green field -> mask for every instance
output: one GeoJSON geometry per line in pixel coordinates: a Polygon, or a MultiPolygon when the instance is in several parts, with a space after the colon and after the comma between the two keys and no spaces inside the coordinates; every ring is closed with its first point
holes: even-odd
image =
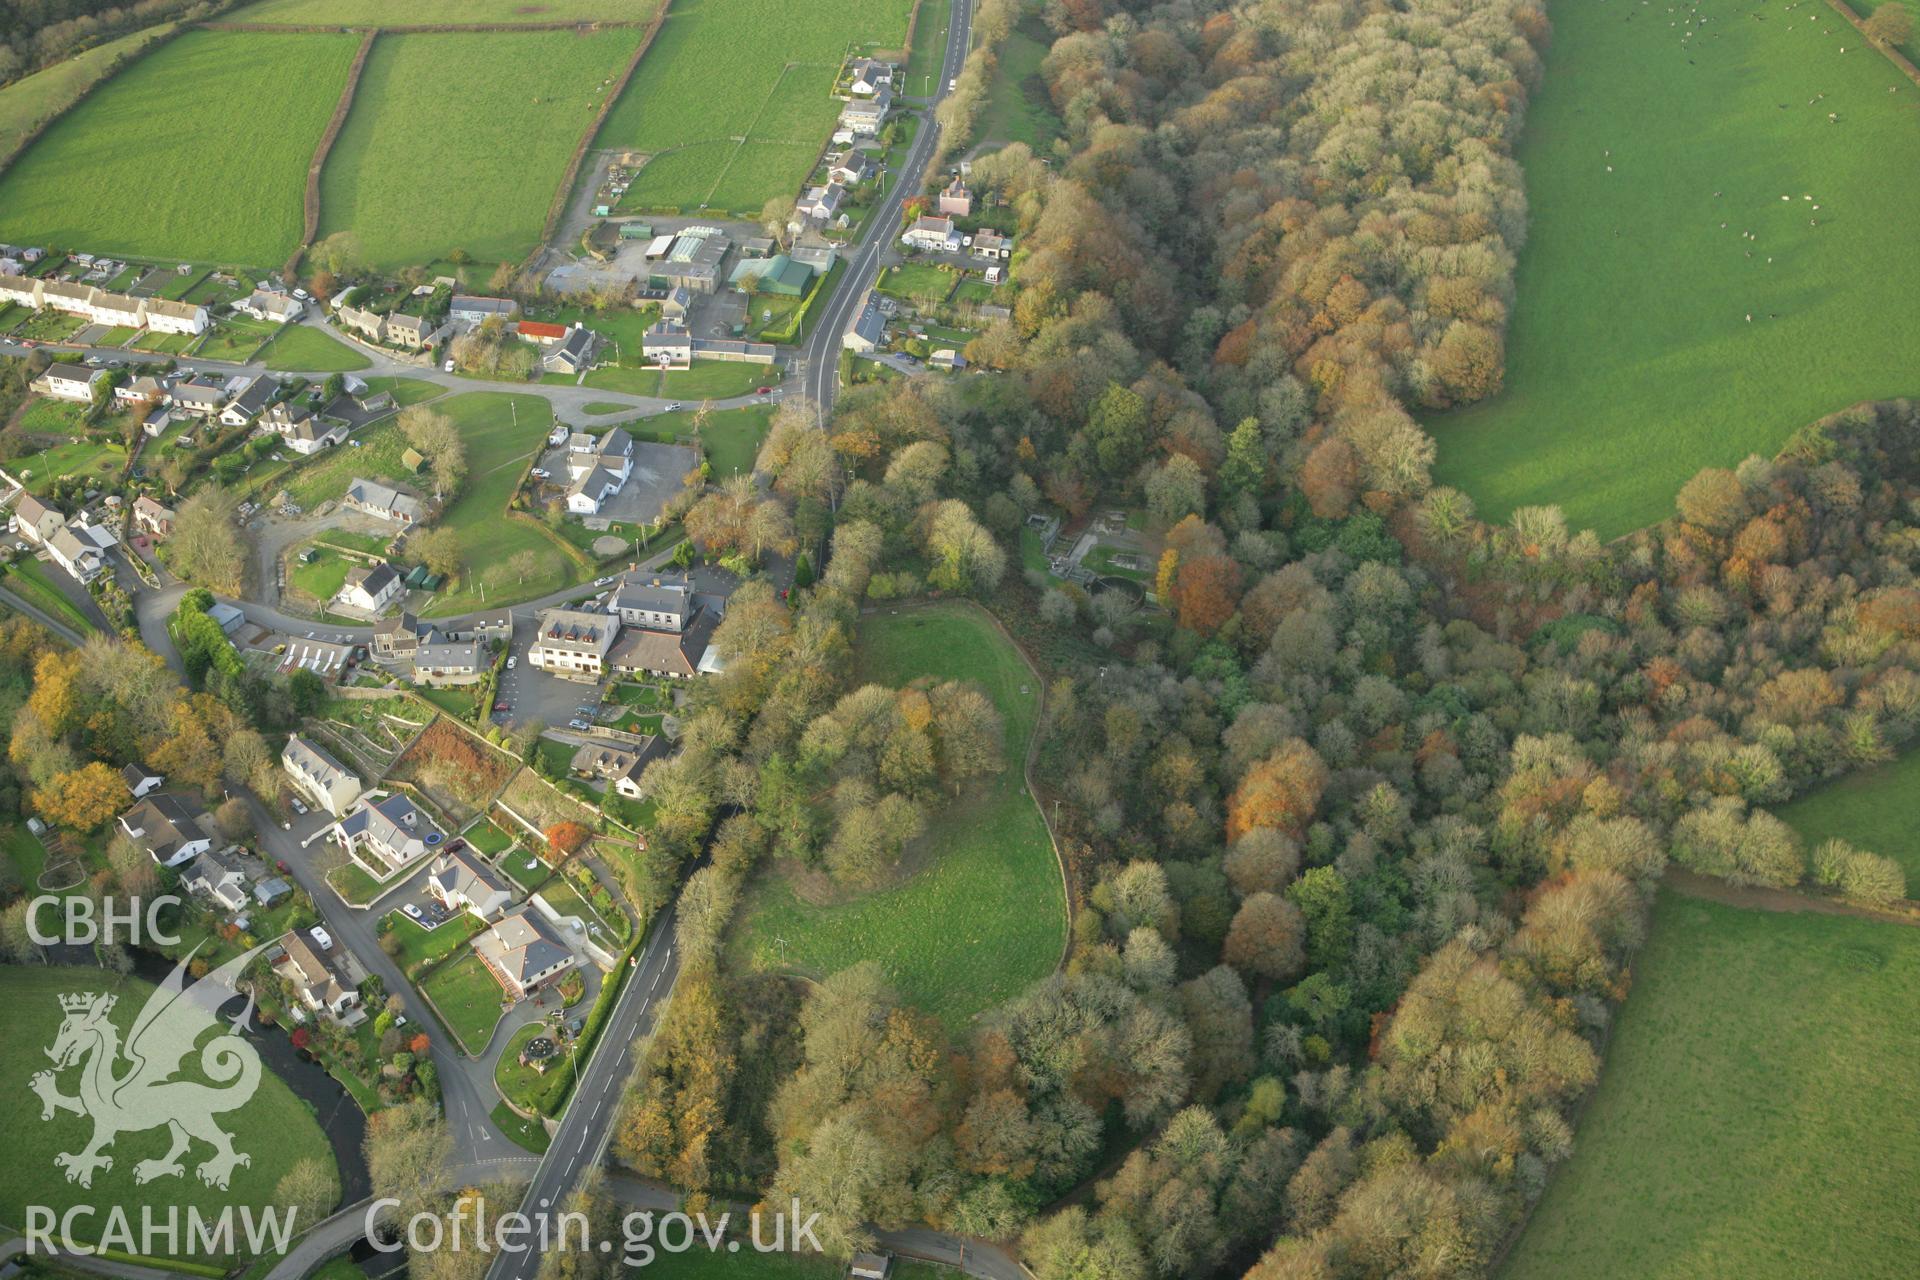
{"type": "MultiPolygon", "coordinates": [[[[93,1131],[92,1121],[63,1110],[43,1122],[40,1101],[27,1087],[29,1076],[50,1066],[45,1050],[53,1044],[63,1016],[58,997],[70,992],[111,992],[118,997],[110,1018],[124,1036],[155,988],[137,979],[116,979],[100,969],[59,967],[25,969],[0,966],[0,1005],[8,1009],[8,1033],[0,1043],[0,1077],[14,1083],[7,1093],[11,1155],[0,1174],[0,1222],[24,1226],[24,1205],[45,1205],[59,1212],[72,1205],[98,1206],[91,1217],[76,1222],[76,1238],[95,1239],[108,1205],[123,1208],[138,1226],[140,1206],[194,1208],[209,1216],[228,1205],[264,1208],[271,1200],[276,1183],[298,1159],[316,1158],[333,1168],[332,1152],[310,1108],[270,1071],[263,1070],[258,1089],[243,1106],[216,1119],[252,1163],[235,1168],[227,1191],[203,1183],[195,1173],[212,1149],[197,1139],[183,1160],[185,1176],[167,1176],[137,1186],[134,1173],[138,1162],[165,1156],[170,1144],[166,1126],[122,1131],[111,1146],[112,1167],[94,1173],[90,1190],[67,1180],[54,1162],[56,1154],[80,1151],[93,1131]],[[96,1225],[92,1236],[80,1224],[90,1220],[96,1225]]],[[[196,1052],[181,1063],[181,1077],[209,1083],[196,1052]]],[[[56,1080],[62,1094],[74,1095],[79,1071],[70,1067],[56,1080]]],[[[114,1069],[126,1073],[124,1058],[114,1069]]]]}
{"type": "Polygon", "coordinates": [[[1708,35],[1687,40],[1665,20],[1624,21],[1621,6],[1587,4],[1557,7],[1542,89],[1531,105],[1519,157],[1526,169],[1530,225],[1519,265],[1503,395],[1428,423],[1438,442],[1437,480],[1470,491],[1484,516],[1499,522],[1521,504],[1560,504],[1572,526],[1614,536],[1669,515],[1678,487],[1702,466],[1731,466],[1752,452],[1770,456],[1797,427],[1863,399],[1920,394],[1911,334],[1920,331],[1920,255],[1889,248],[1920,199],[1920,90],[1824,6],[1765,6],[1769,21],[1752,21],[1755,4],[1705,0],[1708,35]]]}
{"type": "Polygon", "coordinates": [[[1052,108],[1051,100],[1040,74],[1041,65],[1051,46],[1051,34],[1036,20],[1030,19],[1017,26],[1002,45],[986,105],[974,133],[978,142],[1023,142],[1041,154],[1049,150],[1053,141],[1064,134],[1064,125],[1052,108]]]}
{"type": "Polygon", "coordinates": [[[49,116],[63,110],[99,82],[117,57],[141,48],[174,29],[172,23],[162,23],[96,46],[61,62],[0,88],[0,162],[14,154],[29,130],[49,116]]]}
{"type": "Polygon", "coordinates": [[[1801,834],[1809,851],[1827,839],[1842,838],[1857,848],[1889,857],[1900,864],[1907,874],[1910,894],[1920,887],[1920,827],[1916,823],[1915,799],[1920,796],[1920,751],[1910,751],[1896,761],[1873,769],[1855,772],[1819,787],[1775,811],[1801,834]]]}
{"type": "Polygon", "coordinates": [[[639,22],[649,20],[657,7],[656,0],[432,0],[408,0],[397,8],[393,0],[265,0],[225,16],[234,21],[295,25],[314,24],[334,25],[403,22],[410,25],[479,23],[500,24],[593,20],[639,22]]]}
{"type": "Polygon", "coordinates": [[[287,586],[297,596],[303,596],[314,606],[323,606],[339,594],[352,567],[363,562],[355,558],[349,558],[325,547],[313,547],[313,560],[295,562],[288,573],[287,586]]]}
{"type": "Polygon", "coordinates": [[[829,94],[848,45],[900,49],[913,0],[678,0],[595,142],[597,147],[638,150],[653,155],[622,201],[627,208],[694,208],[702,204],[755,217],[768,198],[798,193],[842,105],[829,94]]]}
{"type": "Polygon", "coordinates": [[[1912,1105],[1912,1067],[1920,1053],[1920,1027],[1911,1014],[1920,992],[1920,930],[1839,917],[1758,913],[1663,893],[1648,946],[1635,962],[1636,982],[1616,1025],[1597,1091],[1580,1120],[1574,1157],[1557,1171],[1503,1272],[1505,1280],[1580,1280],[1635,1276],[1680,1280],[1767,1280],[1809,1276],[1894,1277],[1910,1275],[1920,1240],[1911,1194],[1920,1181],[1920,1119],[1912,1105]]]}
{"type": "Polygon", "coordinates": [[[800,901],[783,878],[759,883],[736,939],[755,964],[825,976],[868,958],[880,962],[906,998],[956,1027],[983,1009],[1005,1001],[1050,972],[1060,958],[1066,924],[1061,875],[1043,821],[1022,780],[1022,765],[1038,711],[1038,681],[991,619],[972,604],[948,603],[863,618],[858,638],[857,679],[899,687],[920,676],[972,680],[992,697],[1005,722],[1006,768],[933,817],[928,833],[906,856],[921,868],[902,884],[832,906],[819,908],[800,901]]]}
{"type": "Polygon", "coordinates": [[[502,1014],[503,992],[476,953],[469,951],[435,969],[420,985],[448,1028],[469,1054],[477,1055],[485,1049],[492,1033],[502,1014]]]}
{"type": "Polygon", "coordinates": [[[918,302],[937,303],[945,300],[955,287],[956,273],[932,265],[916,264],[905,264],[889,268],[881,274],[877,288],[882,292],[904,299],[918,302]]]}
{"type": "Polygon", "coordinates": [[[481,262],[520,258],[534,245],[574,147],[610,90],[604,87],[636,49],[641,33],[624,27],[587,34],[571,32],[400,35],[380,38],[367,61],[348,119],[327,161],[322,180],[322,234],[351,229],[368,261],[385,266],[425,262],[460,247],[481,262]]]}
{"type": "MultiPolygon", "coordinates": [[[[769,431],[773,410],[771,406],[761,405],[713,411],[699,434],[716,480],[751,471],[760,446],[769,431]]],[[[649,419],[649,426],[664,426],[678,431],[689,439],[692,435],[692,413],[677,413],[649,419]]]]}
{"type": "Polygon", "coordinates": [[[932,77],[941,73],[947,46],[946,36],[951,18],[952,0],[920,0],[910,57],[904,70],[905,80],[902,88],[905,93],[920,98],[930,98],[933,90],[932,77]]]}
{"type": "Polygon", "coordinates": [[[302,230],[304,178],[315,146],[338,100],[356,45],[350,36],[192,32],[174,39],[102,86],[45,133],[0,179],[0,240],[85,246],[95,252],[260,265],[278,264],[296,247],[302,230]]]}
{"type": "Polygon", "coordinates": [[[287,324],[266,350],[263,362],[267,368],[278,371],[319,373],[354,372],[368,368],[371,363],[369,358],[318,329],[296,324],[287,324]]]}
{"type": "Polygon", "coordinates": [[[464,560],[462,572],[424,611],[431,615],[445,615],[540,596],[592,575],[567,556],[555,536],[535,521],[508,519],[504,515],[528,459],[540,449],[552,420],[550,404],[540,397],[499,392],[457,394],[435,406],[457,422],[468,451],[469,477],[461,493],[440,521],[460,533],[464,560]],[[535,564],[523,582],[508,566],[520,552],[530,553],[535,564]]]}

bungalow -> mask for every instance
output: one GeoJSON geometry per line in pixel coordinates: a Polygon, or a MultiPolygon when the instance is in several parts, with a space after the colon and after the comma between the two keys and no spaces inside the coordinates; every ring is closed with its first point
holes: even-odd
{"type": "Polygon", "coordinates": [[[171,867],[179,866],[209,850],[213,844],[207,816],[198,804],[188,796],[176,793],[156,793],[143,797],[131,808],[117,818],[118,826],[125,835],[159,864],[171,867]]]}
{"type": "Polygon", "coordinates": [[[570,763],[571,772],[580,776],[603,780],[617,793],[629,799],[640,800],[646,795],[640,780],[647,765],[665,753],[665,745],[658,737],[650,735],[636,746],[597,743],[581,745],[570,763]]]}
{"type": "Polygon", "coordinates": [[[339,603],[370,615],[378,613],[404,593],[404,585],[400,575],[386,562],[373,565],[356,565],[348,571],[344,585],[337,598],[339,603]]]}
{"type": "Polygon", "coordinates": [[[106,568],[106,552],[118,542],[109,530],[82,521],[69,522],[54,532],[45,545],[53,560],[72,577],[83,584],[90,582],[106,568]]]}
{"type": "Polygon", "coordinates": [[[151,332],[167,334],[200,334],[209,327],[209,316],[206,308],[202,305],[161,298],[142,299],[142,315],[146,326],[151,332]]]}
{"type": "Polygon", "coordinates": [[[690,680],[696,673],[718,619],[712,613],[701,612],[680,632],[670,632],[636,629],[628,630],[610,652],[606,661],[616,673],[624,675],[649,675],[690,680]]]}
{"type": "Polygon", "coordinates": [[[795,219],[798,224],[823,225],[829,223],[840,214],[846,194],[846,188],[838,182],[830,182],[826,185],[810,187],[795,207],[795,219]]]}
{"type": "Polygon", "coordinates": [[[202,416],[209,416],[218,412],[228,398],[224,384],[191,380],[177,383],[172,390],[172,407],[187,413],[202,416]]]}
{"type": "Polygon", "coordinates": [[[856,58],[850,65],[849,93],[861,97],[871,97],[883,88],[891,88],[894,82],[895,69],[892,64],[867,58],[856,58]]]}
{"type": "Polygon", "coordinates": [[[948,185],[942,189],[937,198],[936,207],[939,214],[960,217],[970,217],[973,210],[973,195],[960,176],[956,175],[948,185]]]}
{"type": "Polygon", "coordinates": [[[571,375],[583,373],[592,367],[597,346],[597,335],[591,330],[578,326],[569,330],[565,338],[545,351],[542,357],[543,371],[571,375]]]}
{"type": "Polygon", "coordinates": [[[506,880],[476,856],[469,846],[440,856],[431,866],[428,879],[429,890],[451,911],[465,911],[482,920],[488,920],[505,910],[512,900],[511,890],[506,880]]]}
{"type": "Polygon", "coordinates": [[[1013,246],[1012,238],[990,230],[981,230],[975,234],[971,248],[974,256],[1004,259],[1010,258],[1013,246]]]}
{"type": "Polygon", "coordinates": [[[283,402],[274,405],[259,418],[258,426],[263,431],[281,436],[287,448],[302,456],[309,456],[345,440],[349,426],[343,421],[322,419],[303,405],[283,402]]]}
{"type": "Polygon", "coordinates": [[[490,318],[497,316],[504,320],[510,320],[519,315],[520,309],[518,302],[511,299],[465,295],[454,295],[450,301],[449,318],[458,323],[477,326],[490,318]]]}
{"type": "Polygon", "coordinates": [[[234,305],[236,311],[262,321],[279,324],[284,324],[300,318],[304,313],[306,303],[287,294],[265,290],[256,290],[244,300],[234,305]]]}
{"type": "Polygon", "coordinates": [[[886,319],[874,298],[869,296],[859,315],[843,336],[843,348],[856,353],[867,354],[877,350],[885,340],[886,319]]]}
{"type": "Polygon", "coordinates": [[[877,163],[871,154],[862,150],[855,149],[848,151],[830,165],[828,175],[831,181],[847,187],[856,186],[873,178],[879,169],[877,163]]]}
{"type": "Polygon", "coordinates": [[[644,577],[628,574],[618,585],[608,603],[608,612],[617,615],[625,625],[675,633],[684,630],[695,610],[691,585],[686,578],[644,577]]]}
{"type": "Polygon", "coordinates": [[[936,252],[957,252],[961,247],[961,237],[950,218],[925,215],[921,215],[901,237],[901,244],[913,249],[936,252]]]}
{"type": "Polygon", "coordinates": [[[290,737],[282,753],[282,766],[295,786],[316,805],[337,818],[349,808],[362,792],[361,780],[322,748],[308,739],[296,734],[290,737]]]}
{"type": "Polygon", "coordinates": [[[32,494],[23,493],[14,507],[13,524],[14,530],[31,543],[43,545],[66,524],[66,515],[32,494]]]}
{"type": "Polygon", "coordinates": [[[166,405],[171,399],[170,393],[162,383],[150,375],[141,375],[114,388],[114,398],[123,405],[145,402],[160,406],[166,405]]]}
{"type": "Polygon", "coordinates": [[[48,397],[83,403],[92,403],[94,387],[107,377],[106,371],[73,364],[57,363],[49,366],[31,385],[31,389],[48,397]]]}
{"type": "Polygon", "coordinates": [[[574,957],[546,923],[526,906],[498,920],[489,930],[474,939],[473,949],[509,998],[516,1001],[576,965],[574,957]]]}
{"type": "Polygon", "coordinates": [[[124,782],[135,799],[139,799],[158,789],[164,782],[164,775],[154,773],[142,766],[131,763],[123,766],[121,773],[124,782]]]}
{"type": "Polygon", "coordinates": [[[190,892],[209,898],[229,911],[237,912],[245,907],[248,901],[249,879],[238,859],[210,850],[198,856],[181,876],[181,885],[190,892]]]}
{"type": "Polygon", "coordinates": [[[573,514],[592,515],[598,514],[604,501],[609,497],[618,493],[623,486],[624,480],[598,465],[594,465],[581,474],[569,486],[566,497],[567,510],[573,514]]]}
{"type": "Polygon", "coordinates": [[[175,515],[172,511],[149,496],[143,495],[135,499],[131,508],[135,529],[158,538],[169,537],[173,530],[175,515]]]}
{"type": "Polygon", "coordinates": [[[540,612],[536,639],[528,654],[530,663],[544,671],[570,677],[598,677],[603,674],[606,655],[612,647],[620,629],[619,621],[604,614],[556,607],[540,612]]]}
{"type": "Polygon", "coordinates": [[[647,362],[670,368],[688,368],[692,359],[692,340],[690,332],[684,325],[663,319],[648,328],[643,336],[643,355],[647,362]]]}
{"type": "Polygon", "coordinates": [[[360,994],[340,960],[336,960],[332,951],[323,952],[316,947],[307,931],[295,928],[277,940],[284,955],[272,966],[275,973],[290,984],[303,1004],[309,1009],[348,1025],[363,1021],[366,1016],[360,1006],[360,994]]]}
{"type": "Polygon", "coordinates": [[[420,499],[383,483],[362,478],[354,478],[342,500],[343,505],[354,510],[403,525],[411,525],[423,517],[424,509],[420,499]]]}
{"type": "Polygon", "coordinates": [[[279,389],[278,382],[265,376],[256,376],[250,380],[240,392],[219,414],[219,419],[222,424],[233,427],[246,426],[266,410],[279,389]]]}
{"type": "Polygon", "coordinates": [[[335,836],[353,857],[377,876],[382,877],[407,865],[441,842],[442,837],[429,820],[405,795],[394,794],[373,803],[365,803],[334,825],[335,836]]]}

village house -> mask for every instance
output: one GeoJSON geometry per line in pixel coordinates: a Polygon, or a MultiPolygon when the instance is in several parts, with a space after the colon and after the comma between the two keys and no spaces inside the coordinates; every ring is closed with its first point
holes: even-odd
{"type": "Polygon", "coordinates": [[[251,379],[219,414],[219,420],[225,426],[238,427],[247,425],[265,411],[280,389],[277,380],[262,376],[258,376],[251,379]]]}
{"type": "Polygon", "coordinates": [[[143,401],[162,407],[170,402],[172,396],[160,381],[149,375],[141,375],[114,388],[114,397],[120,404],[129,406],[143,401]]]}
{"type": "Polygon", "coordinates": [[[850,77],[848,89],[851,94],[861,97],[871,97],[883,88],[892,88],[896,71],[892,64],[868,58],[856,58],[849,64],[850,77]]]}
{"type": "Polygon", "coordinates": [[[616,674],[631,676],[641,674],[679,679],[690,679],[697,674],[718,618],[713,613],[704,611],[697,614],[683,631],[671,632],[635,629],[626,631],[607,657],[606,662],[616,674]]]}
{"type": "Polygon", "coordinates": [[[0,273],[0,301],[28,307],[38,307],[41,282],[34,278],[21,275],[14,271],[0,273]]]}
{"type": "Polygon", "coordinates": [[[795,221],[792,225],[794,234],[798,234],[799,228],[809,224],[817,226],[828,224],[840,214],[846,194],[846,188],[838,182],[830,182],[826,185],[810,187],[795,206],[795,221]]]}
{"type": "Polygon", "coordinates": [[[337,598],[338,603],[370,615],[379,613],[405,593],[405,587],[401,577],[389,564],[383,562],[373,565],[356,565],[348,571],[344,585],[337,598]]]}
{"type": "Polygon", "coordinates": [[[948,185],[939,192],[936,207],[938,214],[958,217],[970,217],[973,210],[973,195],[960,176],[956,175],[948,185]]]}
{"type": "Polygon", "coordinates": [[[348,427],[345,422],[322,419],[304,405],[291,402],[281,402],[270,407],[259,419],[257,425],[261,431],[280,436],[285,446],[297,455],[308,456],[340,443],[347,437],[348,427]]]}
{"type": "Polygon", "coordinates": [[[12,521],[13,530],[32,544],[43,545],[66,524],[66,515],[32,494],[23,492],[15,506],[12,521]]]}
{"type": "Polygon", "coordinates": [[[1013,246],[1012,238],[991,230],[984,229],[975,234],[971,248],[974,255],[980,257],[997,258],[1003,260],[1010,258],[1013,246]]]}
{"type": "Polygon", "coordinates": [[[870,152],[852,148],[830,163],[828,173],[829,179],[846,187],[857,186],[872,179],[878,171],[878,164],[870,152]]]}
{"type": "Polygon", "coordinates": [[[880,132],[892,107],[892,91],[883,84],[870,98],[859,98],[847,103],[840,115],[841,128],[854,138],[875,136],[880,132]]]}
{"type": "Polygon", "coordinates": [[[662,319],[684,325],[691,307],[691,293],[683,286],[675,286],[660,303],[662,319]]]}
{"type": "Polygon", "coordinates": [[[31,383],[31,389],[40,394],[54,398],[81,403],[92,403],[95,386],[107,377],[106,371],[68,363],[57,363],[51,365],[31,383]]]}
{"type": "Polygon", "coordinates": [[[140,765],[129,763],[121,769],[123,781],[135,799],[142,798],[159,788],[164,782],[164,775],[157,774],[140,765]]]}
{"type": "Polygon", "coordinates": [[[451,911],[465,911],[482,920],[489,920],[501,913],[512,901],[511,888],[505,879],[479,859],[470,846],[441,855],[431,866],[428,879],[429,890],[451,911]]]}
{"type": "Polygon", "coordinates": [[[457,323],[476,326],[493,317],[510,320],[519,315],[520,311],[519,303],[511,299],[455,294],[450,301],[449,319],[457,323]]]}
{"type": "Polygon", "coordinates": [[[886,319],[875,298],[870,295],[856,319],[843,336],[843,348],[858,354],[868,354],[878,349],[885,341],[886,319]]]}
{"type": "Polygon", "coordinates": [[[305,312],[305,303],[289,294],[266,290],[256,290],[244,300],[235,304],[235,311],[265,322],[283,324],[299,319],[305,312]]]}
{"type": "Polygon", "coordinates": [[[82,584],[89,583],[107,567],[106,553],[118,543],[115,535],[108,529],[81,520],[68,523],[55,531],[44,544],[50,555],[60,567],[82,584]]]}
{"type": "Polygon", "coordinates": [[[208,312],[202,305],[162,298],[142,299],[141,315],[147,328],[152,332],[166,334],[200,334],[210,326],[208,312]]]}
{"type": "Polygon", "coordinates": [[[692,338],[689,330],[682,324],[663,319],[648,328],[643,336],[643,356],[648,363],[670,368],[688,368],[692,359],[692,338]]]}
{"type": "Polygon", "coordinates": [[[337,305],[334,310],[342,325],[356,332],[364,339],[374,342],[380,341],[386,318],[378,313],[348,305],[337,305]]]}
{"type": "Polygon", "coordinates": [[[599,339],[592,330],[576,325],[558,342],[547,348],[541,359],[543,371],[571,375],[583,373],[592,367],[599,339]]]}
{"type": "Polygon", "coordinates": [[[131,509],[135,530],[157,538],[164,538],[172,535],[175,518],[175,513],[149,496],[143,495],[135,499],[131,509]]]}
{"type": "Polygon", "coordinates": [[[510,1000],[517,1001],[576,965],[573,955],[531,908],[523,907],[497,920],[491,928],[474,939],[472,947],[510,1000]]]}
{"type": "Polygon", "coordinates": [[[359,777],[311,740],[296,734],[291,736],[282,752],[281,763],[292,782],[313,804],[338,818],[360,797],[363,788],[359,777]]]}
{"type": "Polygon", "coordinates": [[[539,616],[536,639],[528,654],[529,662],[542,670],[569,678],[597,679],[603,674],[606,655],[613,645],[620,627],[619,621],[604,614],[564,608],[543,610],[539,616]]]}
{"type": "Polygon", "coordinates": [[[605,781],[611,789],[621,796],[635,800],[645,799],[641,778],[647,765],[665,753],[665,746],[658,737],[649,735],[638,745],[602,743],[584,744],[578,748],[570,764],[570,771],[575,775],[605,781]]]}
{"type": "Polygon", "coordinates": [[[950,218],[925,215],[921,215],[901,237],[901,243],[905,246],[917,250],[935,252],[957,252],[961,247],[961,237],[950,218]]]}
{"type": "Polygon", "coordinates": [[[171,867],[179,866],[209,850],[212,845],[211,822],[198,803],[188,796],[177,793],[154,793],[144,797],[116,819],[120,830],[158,864],[171,867]]]}
{"type": "Polygon", "coordinates": [[[342,500],[342,506],[382,519],[409,526],[422,518],[424,511],[421,499],[380,482],[356,477],[350,484],[342,500]]]}
{"type": "Polygon", "coordinates": [[[417,647],[413,659],[413,675],[417,681],[430,685],[462,684],[477,681],[488,668],[489,664],[480,641],[473,639],[454,639],[434,631],[417,647]]]}
{"type": "Polygon", "coordinates": [[[336,838],[354,859],[381,880],[422,856],[442,838],[429,819],[404,795],[394,794],[372,803],[362,802],[361,806],[337,822],[333,829],[336,838]]]}
{"type": "Polygon", "coordinates": [[[617,615],[625,625],[673,632],[683,631],[695,610],[691,585],[685,577],[646,576],[630,574],[622,578],[609,600],[608,612],[617,615]]]}
{"type": "Polygon", "coordinates": [[[177,383],[172,390],[172,404],[175,409],[198,416],[209,416],[218,412],[227,399],[225,384],[214,382],[203,382],[196,379],[177,383]]]}
{"type": "Polygon", "coordinates": [[[250,880],[239,861],[222,853],[210,850],[199,855],[182,874],[180,884],[190,893],[205,897],[230,911],[241,911],[248,903],[250,880]]]}
{"type": "Polygon", "coordinates": [[[275,973],[290,983],[305,1008],[348,1026],[356,1025],[366,1017],[358,990],[344,967],[344,961],[336,959],[332,951],[323,952],[315,945],[308,931],[295,929],[282,936],[277,942],[283,954],[272,966],[275,973]]]}
{"type": "Polygon", "coordinates": [[[573,479],[566,492],[566,506],[570,513],[582,515],[597,515],[606,499],[618,493],[623,486],[623,480],[603,467],[595,465],[573,479]]]}
{"type": "Polygon", "coordinates": [[[405,314],[395,313],[386,317],[381,329],[381,337],[384,342],[410,350],[417,350],[427,345],[432,335],[432,326],[425,318],[405,314]]]}

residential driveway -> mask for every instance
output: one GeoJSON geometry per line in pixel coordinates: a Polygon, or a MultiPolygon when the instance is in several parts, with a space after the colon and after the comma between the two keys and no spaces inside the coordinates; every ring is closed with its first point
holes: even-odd
{"type": "Polygon", "coordinates": [[[600,514],[607,519],[620,522],[647,523],[657,518],[666,505],[682,488],[684,475],[698,467],[699,455],[692,447],[648,442],[635,442],[631,474],[619,493],[606,500],[600,514]]]}
{"type": "Polygon", "coordinates": [[[566,680],[533,667],[525,657],[537,634],[537,619],[533,612],[515,612],[512,651],[516,658],[515,670],[501,672],[497,698],[510,704],[511,712],[493,717],[496,723],[523,725],[534,723],[551,726],[564,726],[577,716],[575,707],[598,701],[598,687],[566,680]]]}

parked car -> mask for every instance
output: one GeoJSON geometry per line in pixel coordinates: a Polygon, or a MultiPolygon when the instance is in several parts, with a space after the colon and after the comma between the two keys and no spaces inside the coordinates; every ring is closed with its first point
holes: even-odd
{"type": "Polygon", "coordinates": [[[529,474],[535,478],[542,479],[550,478],[550,472],[541,468],[532,468],[529,474]]]}
{"type": "Polygon", "coordinates": [[[309,811],[307,806],[300,800],[296,798],[290,801],[291,807],[297,815],[306,815],[309,811]]]}
{"type": "Polygon", "coordinates": [[[323,951],[330,951],[333,946],[333,940],[328,932],[324,927],[317,925],[310,928],[309,933],[314,943],[323,951]]]}
{"type": "Polygon", "coordinates": [[[568,722],[571,729],[583,731],[591,728],[590,723],[584,720],[576,718],[568,722]]]}
{"type": "Polygon", "coordinates": [[[510,655],[507,659],[505,665],[507,670],[514,670],[517,665],[517,656],[510,655]]]}
{"type": "Polygon", "coordinates": [[[498,714],[505,714],[511,710],[510,704],[505,701],[495,702],[493,707],[493,711],[498,714]]]}
{"type": "Polygon", "coordinates": [[[424,914],[419,906],[410,902],[403,905],[402,910],[410,917],[417,921],[424,919],[424,914]]]}
{"type": "Polygon", "coordinates": [[[756,389],[756,394],[763,396],[771,394],[771,388],[767,386],[762,386],[756,389]]]}
{"type": "Polygon", "coordinates": [[[597,587],[605,587],[611,585],[614,581],[614,577],[602,577],[596,580],[594,584],[597,587]]]}
{"type": "Polygon", "coordinates": [[[669,412],[676,411],[682,408],[682,402],[675,401],[667,403],[665,411],[669,412]]]}

